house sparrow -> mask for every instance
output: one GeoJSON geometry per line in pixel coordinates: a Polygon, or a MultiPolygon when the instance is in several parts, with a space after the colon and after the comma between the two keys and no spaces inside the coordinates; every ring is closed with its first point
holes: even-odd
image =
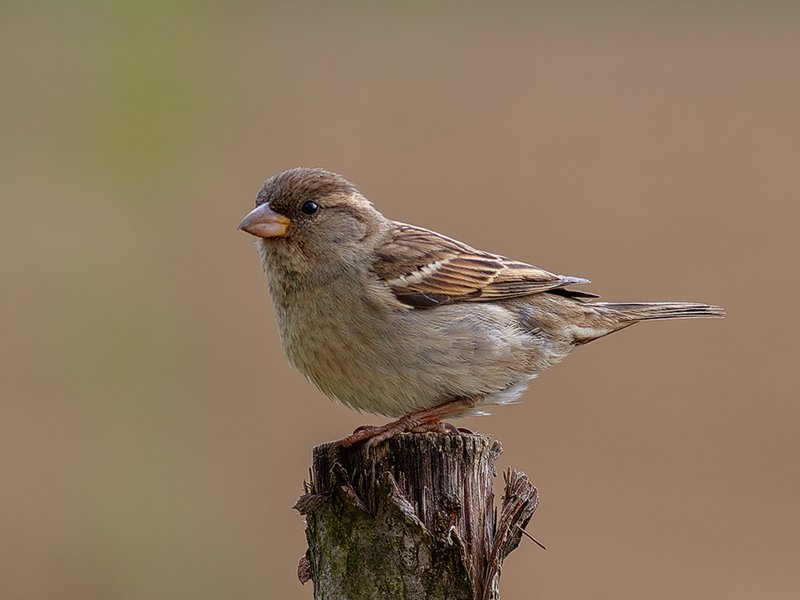
{"type": "Polygon", "coordinates": [[[554,274],[537,267],[478,249],[432,231],[387,219],[344,177],[321,169],[294,168],[267,179],[257,196],[255,209],[245,216],[238,227],[258,238],[257,246],[272,296],[283,346],[290,362],[328,396],[356,410],[400,418],[384,426],[361,428],[341,442],[347,446],[366,439],[371,446],[401,431],[438,430],[444,417],[480,413],[484,406],[516,401],[534,377],[581,345],[644,320],[725,316],[721,307],[694,303],[611,303],[590,301],[598,295],[570,288],[589,280],[554,274]]]}

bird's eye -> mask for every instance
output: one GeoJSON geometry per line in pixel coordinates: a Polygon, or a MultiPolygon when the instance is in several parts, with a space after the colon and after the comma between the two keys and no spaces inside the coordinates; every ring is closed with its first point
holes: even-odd
{"type": "Polygon", "coordinates": [[[301,211],[307,215],[311,215],[317,212],[319,208],[319,206],[315,201],[311,200],[306,200],[301,207],[301,211]]]}

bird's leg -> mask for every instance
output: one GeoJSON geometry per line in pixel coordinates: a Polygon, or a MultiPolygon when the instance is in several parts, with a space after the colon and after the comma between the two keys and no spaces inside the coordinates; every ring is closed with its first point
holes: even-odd
{"type": "Polygon", "coordinates": [[[339,441],[342,446],[349,447],[359,442],[366,441],[368,447],[372,447],[399,433],[408,432],[440,431],[447,430],[447,425],[440,422],[442,418],[460,413],[475,406],[484,398],[483,394],[474,397],[454,399],[428,409],[421,410],[404,416],[397,420],[381,426],[367,426],[358,428],[354,433],[339,441]]]}

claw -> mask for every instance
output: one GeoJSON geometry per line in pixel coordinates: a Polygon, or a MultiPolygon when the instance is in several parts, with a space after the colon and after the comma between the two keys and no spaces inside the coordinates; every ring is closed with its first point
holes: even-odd
{"type": "Polygon", "coordinates": [[[352,434],[340,440],[336,443],[346,448],[350,447],[358,443],[369,439],[380,432],[382,428],[380,427],[364,425],[356,428],[352,434]]]}
{"type": "Polygon", "coordinates": [[[476,405],[482,398],[481,396],[472,398],[460,398],[446,402],[437,406],[406,415],[397,420],[381,426],[360,426],[350,435],[338,441],[337,444],[347,448],[364,441],[368,450],[399,433],[410,432],[420,433],[425,432],[446,432],[456,434],[472,434],[473,432],[465,428],[458,428],[451,424],[442,422],[441,418],[462,413],[465,408],[470,408],[476,405]]]}

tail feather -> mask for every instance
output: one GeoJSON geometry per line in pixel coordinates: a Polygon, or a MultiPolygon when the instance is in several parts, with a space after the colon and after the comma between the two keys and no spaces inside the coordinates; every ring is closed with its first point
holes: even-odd
{"type": "Polygon", "coordinates": [[[703,318],[720,318],[725,316],[725,310],[719,306],[696,303],[670,302],[646,303],[622,303],[588,302],[575,303],[580,306],[582,318],[575,313],[571,313],[567,327],[572,336],[572,344],[581,345],[628,327],[640,321],[664,319],[703,318]]]}
{"type": "Polygon", "coordinates": [[[643,320],[666,319],[699,318],[720,318],[725,316],[725,310],[718,306],[699,303],[671,302],[647,303],[612,303],[599,302],[591,304],[610,316],[619,318],[619,322],[627,324],[643,320]]]}

